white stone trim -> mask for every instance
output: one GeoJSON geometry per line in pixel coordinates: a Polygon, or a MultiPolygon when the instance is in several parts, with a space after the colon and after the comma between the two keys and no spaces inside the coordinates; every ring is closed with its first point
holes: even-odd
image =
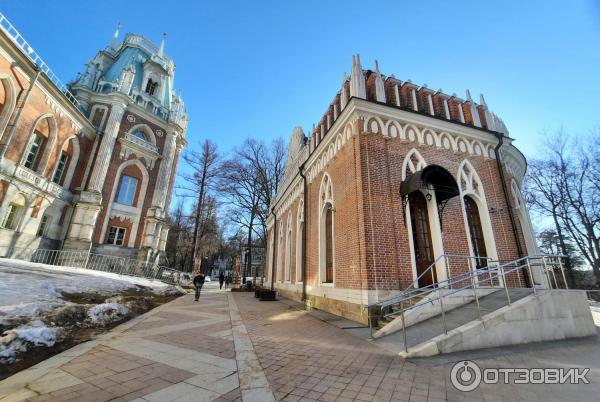
{"type": "MultiPolygon", "coordinates": [[[[75,169],[79,159],[80,153],[80,148],[79,139],[76,135],[72,135],[65,140],[59,149],[60,150],[58,155],[60,159],[60,153],[66,144],[71,140],[73,140],[73,155],[71,155],[71,159],[68,163],[68,168],[65,174],[62,187],[69,191],[71,185],[72,179],[74,175],[75,169]]],[[[58,158],[51,175],[49,179],[52,180],[58,166],[58,158]]]]}
{"type": "Polygon", "coordinates": [[[108,107],[107,105],[100,104],[96,104],[92,106],[92,108],[89,117],[90,122],[92,122],[94,118],[95,113],[99,110],[103,110],[104,112],[102,116],[102,118],[97,128],[101,130],[104,125],[109,114],[108,107]]]}
{"type": "MultiPolygon", "coordinates": [[[[474,256],[473,248],[464,201],[464,196],[469,196],[477,204],[487,255],[486,256],[497,262],[498,258],[496,244],[483,185],[475,169],[469,161],[465,158],[461,163],[457,172],[457,181],[459,188],[459,194],[464,226],[471,257],[474,256]]],[[[476,261],[471,259],[471,269],[476,270],[476,261]]]]}
{"type": "Polygon", "coordinates": [[[12,76],[6,73],[0,72],[0,81],[3,85],[5,94],[5,99],[2,112],[0,115],[0,141],[4,135],[4,131],[8,125],[8,123],[16,107],[17,91],[13,82],[12,76]]]}

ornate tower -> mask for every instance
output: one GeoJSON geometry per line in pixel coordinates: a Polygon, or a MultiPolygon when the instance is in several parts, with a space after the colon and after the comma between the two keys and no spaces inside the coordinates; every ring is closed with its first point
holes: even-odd
{"type": "Polygon", "coordinates": [[[166,221],[180,152],[185,143],[187,120],[183,101],[174,91],[174,62],[164,51],[166,33],[159,47],[142,36],[128,33],[120,44],[118,27],[110,45],[98,52],[70,87],[85,110],[99,135],[93,150],[66,240],[65,248],[91,248],[97,252],[108,253],[148,261],[156,261],[164,249],[169,228],[166,221]]]}

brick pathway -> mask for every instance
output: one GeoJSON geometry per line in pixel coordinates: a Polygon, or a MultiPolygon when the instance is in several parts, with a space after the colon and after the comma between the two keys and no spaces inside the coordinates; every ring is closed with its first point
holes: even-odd
{"type": "Polygon", "coordinates": [[[344,330],[318,319],[315,315],[290,307],[283,303],[253,302],[248,294],[236,294],[236,300],[258,357],[277,400],[288,401],[441,401],[445,400],[518,401],[565,401],[569,400],[596,401],[600,392],[600,337],[485,350],[420,359],[404,360],[393,353],[352,334],[353,330],[344,330]],[[590,367],[591,371],[587,377],[592,383],[580,385],[482,385],[475,391],[463,393],[455,389],[450,382],[450,371],[454,363],[466,359],[473,360],[483,368],[590,367]]]}
{"type": "Polygon", "coordinates": [[[87,402],[102,401],[238,401],[245,400],[268,401],[274,399],[237,310],[236,304],[229,292],[219,291],[215,285],[207,285],[198,304],[188,295],[160,307],[119,327],[96,340],[79,345],[18,374],[0,382],[0,401],[83,401],[87,402]]]}
{"type": "Polygon", "coordinates": [[[0,383],[0,401],[135,401],[139,402],[180,401],[419,401],[463,400],[500,401],[598,400],[600,389],[600,337],[455,354],[423,359],[403,360],[392,352],[372,344],[356,329],[342,329],[325,321],[327,314],[307,312],[281,302],[258,302],[252,294],[223,292],[209,284],[199,303],[194,303],[190,294],[160,307],[123,325],[93,341],[82,344],[43,362],[0,383]],[[466,359],[473,360],[482,367],[590,367],[589,385],[483,385],[473,392],[463,394],[450,384],[449,373],[453,363],[466,359]]]}

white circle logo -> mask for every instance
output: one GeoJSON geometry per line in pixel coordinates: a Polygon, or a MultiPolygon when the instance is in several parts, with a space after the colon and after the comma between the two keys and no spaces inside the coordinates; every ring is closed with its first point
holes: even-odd
{"type": "Polygon", "coordinates": [[[474,390],[480,385],[482,378],[482,374],[478,365],[472,361],[464,360],[466,361],[461,361],[455,364],[452,369],[450,375],[453,386],[457,389],[464,392],[469,392],[474,390]]]}

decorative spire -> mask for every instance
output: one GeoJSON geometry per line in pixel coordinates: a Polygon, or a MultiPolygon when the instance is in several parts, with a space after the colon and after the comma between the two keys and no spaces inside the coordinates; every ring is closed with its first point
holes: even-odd
{"type": "Polygon", "coordinates": [[[161,41],[161,43],[158,52],[158,56],[162,58],[164,54],[164,49],[165,41],[167,37],[167,33],[165,31],[163,34],[163,38],[161,41]]]}
{"type": "Polygon", "coordinates": [[[484,96],[483,94],[480,94],[480,104],[487,108],[487,105],[485,101],[484,96]]]}
{"type": "Polygon", "coordinates": [[[469,90],[467,88],[466,93],[467,101],[469,102],[469,106],[473,122],[473,125],[477,127],[482,127],[481,121],[477,110],[474,102],[473,101],[469,90]]]}
{"type": "Polygon", "coordinates": [[[366,99],[366,89],[365,78],[363,74],[362,67],[360,63],[360,58],[358,54],[353,57],[353,64],[351,73],[350,84],[350,96],[359,98],[366,99]]]}
{"type": "Polygon", "coordinates": [[[466,99],[467,101],[472,103],[473,102],[469,89],[467,89],[466,92],[466,99]]]}
{"type": "Polygon", "coordinates": [[[121,22],[118,22],[117,27],[114,33],[111,43],[110,47],[115,50],[117,50],[117,46],[119,34],[120,34],[120,30],[122,26],[121,22]]]}
{"type": "Polygon", "coordinates": [[[375,83],[376,101],[385,103],[386,101],[385,89],[384,85],[383,80],[380,73],[377,60],[376,59],[374,63],[375,65],[375,83]]]}

